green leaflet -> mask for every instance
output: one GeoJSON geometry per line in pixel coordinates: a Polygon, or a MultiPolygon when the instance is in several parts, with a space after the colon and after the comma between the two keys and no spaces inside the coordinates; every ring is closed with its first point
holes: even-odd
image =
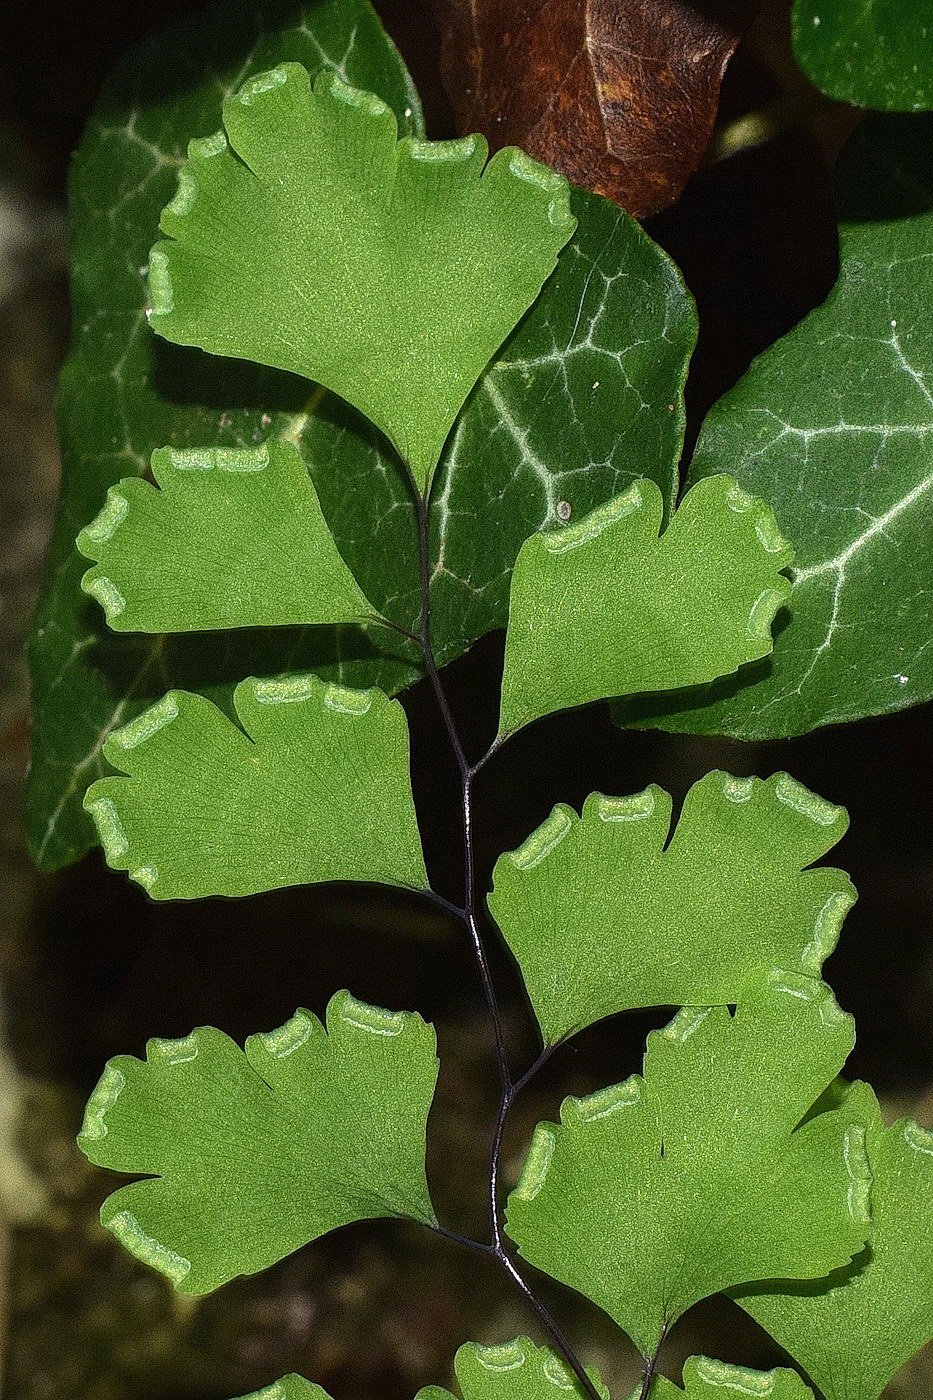
{"type": "Polygon", "coordinates": [[[874,1094],[867,1084],[854,1084],[845,1097],[868,1124],[867,1146],[873,1179],[871,1198],[872,1221],[867,1251],[851,1265],[819,1284],[772,1283],[763,1288],[741,1290],[733,1296],[807,1371],[828,1400],[876,1400],[898,1368],[933,1335],[933,1245],[929,1226],[933,1211],[933,1135],[906,1118],[885,1130],[874,1094]]]}
{"type": "Polygon", "coordinates": [[[499,731],[503,737],[546,713],[603,698],[683,687],[732,672],[772,650],[771,624],[790,587],[779,571],[788,565],[793,553],[777,531],[768,505],[747,495],[726,475],[702,482],[687,495],[659,539],[664,504],[657,486],[644,480],[576,524],[535,535],[521,549],[513,572],[499,731]]]}
{"type": "Polygon", "coordinates": [[[203,1026],[181,1040],[150,1040],[145,1061],[123,1055],[109,1062],[87,1108],[78,1146],[96,1165],[152,1178],[120,1188],[105,1201],[100,1219],[130,1252],[171,1279],[179,1293],[208,1293],[237,1275],[257,1272],[326,1232],[357,1220],[397,1216],[434,1221],[424,1170],[425,1126],[437,1075],[434,1029],[414,1013],[391,1013],[359,1003],[347,992],[338,992],[327,1005],[327,1031],[313,1015],[300,1009],[282,1028],[248,1038],[245,1053],[221,1031],[203,1026]]]}
{"type": "MultiPolygon", "coordinates": [[[[457,1382],[464,1400],[568,1400],[569,1391],[579,1400],[583,1393],[564,1363],[551,1349],[535,1346],[527,1337],[522,1337],[495,1347],[469,1343],[459,1348],[455,1362],[457,1382]]],[[[654,1376],[650,1391],[651,1400],[722,1400],[723,1388],[754,1397],[767,1397],[771,1400],[812,1400],[812,1393],[795,1372],[782,1368],[767,1373],[733,1366],[705,1357],[690,1357],[684,1364],[684,1390],[660,1375],[654,1376]]],[[[327,1393],[298,1376],[290,1375],[269,1388],[242,1400],[323,1400],[327,1393]]],[[[450,1391],[430,1385],[419,1391],[415,1400],[451,1400],[450,1391]]],[[[608,1394],[594,1371],[589,1373],[601,1395],[608,1394]]]]}
{"type": "Polygon", "coordinates": [[[775,974],[756,1000],[739,1006],[733,1019],[726,1008],[684,1008],[665,1030],[649,1035],[643,1076],[561,1105],[561,1126],[540,1123],[507,1211],[508,1231],[530,1262],[591,1298],[621,1326],[645,1355],[653,1355],[666,1331],[695,1301],[753,1278],[815,1278],[849,1261],[866,1239],[870,1177],[858,1115],[848,1109],[824,1112],[797,1126],[839,1070],[854,1043],[852,1019],[839,1011],[827,986],[810,979],[775,974]]]}
{"type": "MultiPolygon", "coordinates": [[[[562,1359],[549,1348],[537,1347],[525,1336],[507,1343],[489,1346],[469,1342],[458,1349],[455,1360],[456,1377],[463,1400],[582,1400],[583,1392],[562,1359]]],[[[291,1375],[271,1387],[241,1400],[329,1400],[325,1392],[299,1376],[291,1375]]],[[[438,1386],[425,1386],[417,1394],[414,1400],[452,1400],[450,1392],[438,1386]]],[[[601,1395],[609,1397],[594,1371],[588,1371],[601,1395]]]]}
{"type": "Polygon", "coordinates": [[[287,885],[329,881],[377,881],[424,890],[427,883],[409,780],[407,723],[401,707],[377,690],[353,691],[307,676],[281,681],[245,680],[235,689],[234,704],[241,730],[205,697],[176,690],[108,738],[104,756],[128,776],[99,779],[88,791],[84,804],[94,818],[109,864],[125,870],[157,899],[250,894],[287,885]]]}
{"type": "Polygon", "coordinates": [[[330,1400],[327,1392],[317,1385],[296,1374],[292,1373],[257,1392],[253,1392],[248,1396],[241,1397],[241,1400],[330,1400]]]}
{"type": "Polygon", "coordinates": [[[769,1372],[762,1372],[742,1367],[734,1367],[708,1357],[699,1356],[689,1358],[684,1365],[684,1389],[682,1390],[663,1376],[654,1376],[649,1393],[649,1400],[677,1400],[684,1395],[689,1400],[727,1400],[723,1392],[736,1392],[734,1400],[744,1400],[744,1396],[755,1397],[766,1397],[770,1400],[813,1400],[812,1392],[795,1372],[786,1368],[778,1368],[769,1372]]]}
{"type": "Polygon", "coordinates": [[[163,212],[161,227],[170,238],[150,252],[151,326],[167,339],[299,374],[338,393],[387,433],[425,491],[452,424],[482,370],[538,294],[574,227],[566,180],[512,148],[501,151],[486,164],[488,148],[481,136],[434,144],[410,137],[397,143],[397,120],[388,105],[325,71],[312,88],[307,71],[295,63],[253,77],[223,106],[225,133],[191,143],[176,196],[163,212]]]}
{"type": "Polygon", "coordinates": [[[841,264],[839,281],[826,303],[757,360],[739,384],[709,413],[690,473],[693,481],[727,468],[750,492],[767,491],[780,527],[794,540],[795,559],[789,621],[777,637],[772,661],[732,682],[683,698],[622,707],[623,717],[677,731],[721,734],[758,741],[800,734],[818,726],[883,713],[927,700],[933,695],[933,649],[929,645],[928,597],[933,588],[931,435],[933,431],[933,325],[928,314],[933,294],[933,117],[870,117],[852,139],[838,176],[841,264]]]}
{"type": "MultiPolygon", "coordinates": [[[[535,1346],[529,1338],[523,1336],[505,1344],[485,1346],[470,1342],[458,1348],[455,1360],[456,1377],[463,1400],[582,1400],[583,1391],[564,1361],[551,1348],[535,1346]]],[[[419,1391],[416,1400],[454,1400],[449,1391],[437,1386],[428,1386],[419,1391]]],[[[608,1400],[608,1393],[594,1370],[586,1371],[601,1396],[608,1400]]]]}
{"type": "Polygon", "coordinates": [[[798,62],[812,82],[831,97],[849,103],[888,111],[911,112],[933,107],[933,15],[927,0],[814,0],[795,0],[793,15],[794,52],[798,62]]]}
{"type": "Polygon", "coordinates": [[[78,535],[78,548],[98,565],[84,575],[81,587],[103,605],[110,627],[122,631],[163,632],[301,623],[317,624],[347,621],[374,612],[338,551],[322,515],[318,498],[301,458],[292,443],[273,442],[251,449],[162,450],[153,453],[152,468],[159,491],[140,478],[125,479],[109,490],[106,504],[96,519],[78,535]]]}
{"type": "Polygon", "coordinates": [[[580,818],[564,804],[515,852],[501,856],[496,866],[489,907],[520,967],[546,1043],[551,1044],[616,1011],[650,1006],[736,1004],[775,967],[818,978],[856,894],[845,874],[833,869],[806,870],[841,838],[848,824],[844,810],[820,799],[782,772],[765,782],[712,771],[691,788],[671,837],[671,797],[656,785],[626,799],[591,794],[580,818]]]}
{"type": "MultiPolygon", "coordinates": [[[[132,471],[143,472],[157,447],[240,447],[283,437],[300,448],[340,552],[375,608],[409,629],[418,621],[417,539],[413,506],[396,457],[387,441],[341,401],[289,375],[171,345],[144,331],[146,262],[160,212],[172,193],[186,141],[219,127],[221,96],[215,74],[246,74],[288,59],[331,67],[390,102],[403,128],[420,133],[420,112],[407,74],[365,0],[332,0],[303,13],[303,27],[275,31],[282,7],[265,5],[269,33],[258,43],[236,28],[256,22],[244,5],[231,25],[229,9],[131,56],[112,82],[78,152],[72,180],[74,342],[60,394],[65,474],[59,526],[31,647],[35,719],[27,820],[33,854],[46,869],[80,856],[94,836],[80,803],[84,784],[104,773],[101,746],[111,729],[132,718],[171,687],[196,690],[224,703],[241,676],[312,671],[340,684],[398,691],[418,676],[418,658],[404,641],[377,628],[285,629],[146,639],[108,633],[101,611],[81,596],[73,536],[100,508],[109,487],[132,471]],[[164,73],[171,100],[158,102],[150,90],[151,72],[164,73]]],[[[471,393],[439,464],[431,504],[432,632],[438,659],[449,662],[486,631],[506,624],[511,566],[526,536],[559,521],[568,508],[575,520],[646,474],[657,482],[671,505],[683,431],[683,381],[696,334],[694,306],[674,265],[633,220],[605,199],[574,189],[570,201],[579,225],[546,288],[471,393]]]]}
{"type": "Polygon", "coordinates": [[[397,113],[402,130],[423,133],[420,105],[409,76],[367,0],[320,0],[302,5],[286,0],[219,0],[130,53],[105,87],[71,169],[73,343],[60,383],[59,410],[64,473],[60,505],[30,647],[35,715],[27,819],[33,853],[43,868],[54,869],[80,856],[94,841],[93,827],[80,805],[86,784],[106,771],[101,748],[109,732],[142,711],[172,685],[226,698],[243,675],[319,669],[338,684],[396,689],[417,674],[409,660],[381,656],[358,628],[275,631],[151,639],[109,634],[102,612],[77,586],[85,566],[73,547],[75,535],[100,510],[108,488],[132,472],[143,475],[155,448],[251,447],[269,437],[292,437],[315,468],[314,481],[342,553],[379,611],[407,624],[411,615],[395,616],[392,594],[418,590],[410,508],[398,508],[405,486],[390,473],[373,471],[377,451],[355,428],[356,416],[331,399],[309,415],[308,383],[240,362],[222,361],[160,341],[145,328],[147,258],[164,204],[171,198],[188,139],[217,130],[222,99],[248,76],[287,59],[338,72],[351,83],[377,92],[397,113]],[[357,502],[353,524],[347,518],[347,494],[357,502]]]}

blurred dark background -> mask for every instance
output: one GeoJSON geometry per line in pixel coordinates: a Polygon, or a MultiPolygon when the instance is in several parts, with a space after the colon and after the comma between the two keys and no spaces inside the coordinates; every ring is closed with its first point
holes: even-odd
{"type": "MultiPolygon", "coordinates": [[[[142,1051],[148,1035],[175,1036],[208,1021],[237,1037],[281,1023],[301,1003],[318,1012],[340,986],[373,1003],[417,1009],[438,1023],[443,1062],[440,1096],[432,1121],[431,1170],[437,1199],[451,1225],[482,1231],[483,1166],[497,1088],[478,982],[461,930],[424,903],[394,892],[323,888],[280,892],[244,901],[157,906],[94,855],[57,877],[38,877],[24,855],[18,811],[28,745],[22,645],[55,498],[54,377],[68,338],[64,204],[68,164],[101,81],[125,49],[198,5],[167,1],[136,7],[97,1],[62,10],[45,2],[19,8],[16,34],[0,47],[0,827],[4,1046],[0,1051],[0,1182],[5,1400],[227,1400],[295,1368],[323,1384],[340,1400],[407,1397],[422,1383],[446,1382],[455,1345],[464,1339],[505,1340],[533,1323],[486,1263],[398,1224],[358,1225],[310,1246],[258,1279],[239,1281],[202,1302],[176,1298],[97,1227],[96,1208],[113,1183],[81,1161],[71,1143],[82,1105],[109,1054],[142,1051]]],[[[479,781],[477,825],[483,879],[500,851],[518,844],[559,799],[578,806],[590,790],[631,793],[656,780],[681,800],[689,784],[713,766],[765,776],[784,767],[820,794],[849,808],[853,825],[831,858],[850,872],[861,894],[826,974],[860,1030],[850,1072],[871,1079],[892,1116],[907,1110],[933,1125],[933,865],[933,769],[926,708],[778,744],[749,746],[617,730],[599,706],[540,722],[516,738],[479,781]]],[[[689,387],[690,441],[710,404],[741,375],[751,359],[822,300],[836,277],[836,244],[827,170],[853,115],[828,103],[810,104],[790,58],[786,6],[772,0],[736,54],[722,91],[721,128],[790,94],[801,121],[778,122],[769,138],[705,164],[676,205],[647,226],[680,265],[699,304],[702,332],[689,387]]],[[[664,1011],[604,1021],[558,1053],[514,1114],[507,1167],[514,1176],[529,1128],[568,1092],[588,1091],[638,1068],[645,1031],[666,1021],[664,1011]]],[[[405,699],[413,727],[414,780],[430,868],[441,892],[459,895],[456,774],[428,695],[418,688],[405,699]]],[[[762,1367],[780,1359],[770,1342],[728,1302],[700,1306],[680,1326],[665,1361],[670,1374],[696,1348],[762,1367]]],[[[376,0],[424,95],[431,136],[451,135],[451,118],[436,75],[437,31],[416,0],[376,0]]],[[[479,754],[494,731],[501,637],[488,637],[450,669],[450,692],[471,753],[479,754]]],[[[617,1395],[626,1394],[636,1372],[627,1347],[595,1311],[556,1287],[542,1290],[617,1395]]],[[[518,980],[504,955],[495,956],[516,1063],[534,1056],[518,980]]],[[[921,1357],[895,1382],[890,1395],[917,1397],[933,1393],[933,1368],[921,1357]]]]}

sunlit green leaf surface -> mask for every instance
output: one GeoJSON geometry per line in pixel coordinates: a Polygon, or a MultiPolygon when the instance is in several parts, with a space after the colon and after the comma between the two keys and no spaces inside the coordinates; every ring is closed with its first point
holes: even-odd
{"type": "Polygon", "coordinates": [[[283,886],[326,881],[375,881],[424,890],[427,883],[410,785],[407,722],[401,706],[376,690],[354,691],[307,676],[280,681],[246,680],[237,687],[233,700],[241,729],[203,696],[176,690],[108,738],[104,756],[127,776],[99,779],[89,790],[84,803],[94,819],[109,864],[126,871],[156,899],[246,895],[283,886]]]}
{"type": "Polygon", "coordinates": [[[684,499],[662,535],[663,500],[657,487],[650,481],[636,482],[628,491],[575,524],[535,535],[521,548],[512,579],[499,733],[505,736],[544,714],[603,698],[685,687],[732,672],[772,650],[771,623],[791,586],[781,574],[793,553],[776,529],[770,507],[739,489],[730,477],[720,475],[700,483],[684,499]]]}
{"type": "Polygon", "coordinates": [[[78,537],[79,550],[97,563],[82,579],[82,589],[102,603],[110,626],[119,631],[165,632],[255,626],[344,622],[375,613],[335,546],[305,466],[292,443],[274,442],[251,449],[160,450],[153,454],[152,468],[158,490],[139,478],[126,478],[110,489],[104,509],[78,537]]]}
{"type": "Polygon", "coordinates": [[[224,133],[191,144],[176,196],[162,213],[161,228],[169,236],[150,252],[151,326],[169,340],[297,373],[338,393],[387,434],[425,489],[455,418],[485,365],[534,300],[574,227],[565,179],[512,148],[500,151],[487,163],[487,142],[480,135],[453,142],[397,141],[397,120],[386,103],[325,71],[313,85],[301,65],[285,64],[250,79],[224,106],[224,133]]]}
{"type": "MultiPolygon", "coordinates": [[[[680,1388],[663,1376],[657,1375],[653,1378],[649,1394],[649,1400],[718,1400],[743,1400],[747,1396],[770,1400],[813,1400],[813,1393],[795,1372],[785,1367],[765,1372],[730,1365],[705,1356],[694,1356],[685,1361],[683,1373],[684,1389],[680,1388]]],[[[637,1391],[631,1400],[636,1400],[637,1391]]]]}
{"type": "Polygon", "coordinates": [[[806,1370],[828,1400],[876,1400],[895,1373],[933,1334],[933,1241],[929,1230],[933,1211],[933,1135],[906,1118],[885,1130],[873,1092],[866,1084],[854,1084],[846,1095],[869,1124],[867,1147],[872,1174],[871,1225],[868,1247],[849,1268],[833,1273],[828,1281],[806,1284],[772,1283],[761,1289],[741,1290],[735,1298],[806,1370]]]}
{"type": "Polygon", "coordinates": [[[806,869],[840,839],[848,824],[844,810],[822,800],[783,773],[764,782],[713,771],[689,789],[675,832],[671,833],[671,797],[656,785],[624,799],[591,794],[580,816],[562,804],[518,850],[500,857],[488,906],[518,962],[546,1043],[552,1044],[607,1015],[627,1009],[659,1005],[738,1004],[773,968],[818,977],[855,895],[847,876],[835,869],[806,869]]]}
{"type": "Polygon", "coordinates": [[[248,1396],[241,1397],[241,1400],[331,1400],[326,1391],[319,1386],[294,1373],[286,1376],[257,1392],[253,1392],[248,1396]]]}
{"type": "Polygon", "coordinates": [[[814,1278],[850,1261],[867,1239],[870,1174],[864,1148],[865,1129],[852,1111],[831,1110],[798,1124],[842,1066],[854,1040],[852,1019],[839,1011],[828,988],[811,978],[772,977],[757,1002],[740,1005],[732,1019],[727,1008],[684,1008],[665,1030],[650,1035],[643,1074],[579,1100],[564,1100],[560,1127],[546,1122],[538,1126],[521,1178],[508,1201],[508,1230],[527,1260],[595,1301],[626,1331],[644,1355],[653,1355],[662,1337],[687,1308],[704,1297],[754,1278],[814,1278]]]}
{"type": "MultiPolygon", "coordinates": [[[[563,1360],[548,1348],[538,1348],[525,1336],[506,1344],[485,1346],[470,1342],[458,1350],[455,1366],[458,1385],[464,1400],[568,1400],[568,1393],[580,1400],[582,1392],[563,1360]]],[[[708,1357],[689,1357],[684,1365],[683,1390],[660,1374],[654,1375],[649,1392],[650,1400],[722,1400],[723,1389],[771,1400],[812,1400],[812,1393],[796,1373],[785,1368],[764,1372],[729,1365],[708,1357]]],[[[290,1375],[265,1390],[241,1400],[323,1400],[327,1393],[297,1375],[290,1375]]],[[[415,1400],[450,1400],[450,1392],[438,1386],[428,1386],[419,1391],[415,1400]]],[[[588,1373],[602,1396],[608,1394],[594,1371],[588,1373]]],[[[641,1386],[632,1393],[631,1400],[640,1400],[641,1386]]]]}
{"type": "MultiPolygon", "coordinates": [[[[537,1346],[524,1335],[504,1344],[483,1346],[476,1343],[467,1343],[458,1349],[455,1360],[456,1379],[463,1400],[582,1400],[583,1392],[566,1363],[550,1348],[537,1346]]],[[[419,1391],[416,1400],[453,1400],[450,1392],[437,1386],[428,1386],[419,1391]]],[[[587,1373],[601,1396],[608,1400],[608,1393],[602,1385],[596,1372],[588,1369],[587,1373]]]]}
{"type": "Polygon", "coordinates": [[[434,1029],[414,1013],[382,1011],[340,991],[327,1006],[327,1029],[304,1009],[275,1031],[250,1037],[244,1051],[219,1030],[203,1026],[181,1040],[150,1040],[145,1062],[126,1055],[110,1061],[88,1105],[78,1145],[96,1165],[151,1178],[120,1188],[103,1203],[101,1221],[132,1253],[168,1277],[181,1293],[204,1294],[239,1274],[255,1273],[328,1231],[357,1220],[389,1216],[434,1220],[424,1172],[425,1127],[437,1075],[434,1029]]]}

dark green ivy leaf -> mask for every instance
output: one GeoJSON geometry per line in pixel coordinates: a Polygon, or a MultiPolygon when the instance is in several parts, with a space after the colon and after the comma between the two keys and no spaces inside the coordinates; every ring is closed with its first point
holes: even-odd
{"type": "Polygon", "coordinates": [[[684,426],[683,387],[696,336],[696,311],[677,268],[629,216],[603,198],[575,189],[570,204],[578,226],[537,302],[480,381],[456,425],[439,468],[431,504],[432,635],[439,660],[450,661],[484,633],[507,624],[511,570],[523,542],[536,531],[573,523],[624,491],[638,478],[649,477],[660,487],[666,520],[673,508],[684,426]]]}
{"type": "Polygon", "coordinates": [[[933,107],[933,10],[927,0],[825,0],[796,0],[793,12],[794,55],[812,82],[830,97],[857,105],[888,111],[911,112],[933,107]]]}
{"type": "Polygon", "coordinates": [[[933,649],[930,645],[929,599],[933,591],[933,458],[933,321],[933,116],[872,117],[859,129],[842,163],[838,180],[841,267],[838,283],[825,304],[764,354],[707,417],[690,473],[693,481],[727,470],[750,492],[764,493],[795,550],[788,623],[776,635],[773,656],[730,681],[673,698],[619,706],[622,719],[680,731],[762,740],[793,736],[823,725],[894,711],[933,697],[933,649]]]}

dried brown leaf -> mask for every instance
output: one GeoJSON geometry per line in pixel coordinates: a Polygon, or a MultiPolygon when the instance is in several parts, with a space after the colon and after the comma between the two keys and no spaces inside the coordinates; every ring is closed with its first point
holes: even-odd
{"type": "Polygon", "coordinates": [[[442,72],[461,132],[482,130],[493,149],[515,144],[558,169],[573,182],[607,196],[639,218],[655,213],[671,204],[698,163],[711,137],[723,72],[752,13],[751,0],[577,0],[431,0],[443,31],[442,72]]]}

